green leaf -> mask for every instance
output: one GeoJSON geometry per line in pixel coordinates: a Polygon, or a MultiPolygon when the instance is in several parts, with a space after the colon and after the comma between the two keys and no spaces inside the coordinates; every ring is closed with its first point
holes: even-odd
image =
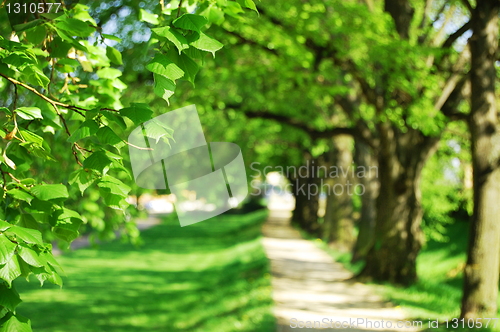
{"type": "Polygon", "coordinates": [[[57,285],[62,286],[62,279],[54,269],[52,266],[47,265],[43,268],[40,268],[34,267],[31,269],[37,279],[40,281],[41,285],[43,285],[44,281],[47,280],[52,283],[57,285]]]}
{"type": "Polygon", "coordinates": [[[85,120],[80,126],[67,140],[68,140],[68,142],[74,143],[79,140],[90,136],[96,134],[99,128],[98,124],[93,120],[85,120]]]}
{"type": "Polygon", "coordinates": [[[204,58],[205,54],[204,52],[197,49],[192,46],[191,45],[188,49],[184,50],[184,53],[189,57],[194,60],[198,60],[202,62],[203,65],[204,63],[204,58]]]}
{"type": "Polygon", "coordinates": [[[173,81],[174,81],[184,76],[183,70],[178,67],[174,62],[164,55],[158,53],[151,61],[146,67],[149,71],[161,75],[173,81]]]}
{"type": "Polygon", "coordinates": [[[48,45],[52,51],[51,52],[51,57],[54,58],[65,58],[67,55],[72,46],[72,44],[65,41],[64,42],[62,38],[56,36],[48,45]]]}
{"type": "Polygon", "coordinates": [[[147,104],[137,103],[133,103],[130,107],[124,108],[120,110],[120,114],[123,116],[127,117],[135,123],[136,125],[147,121],[151,119],[153,113],[152,111],[147,104]]]}
{"type": "Polygon", "coordinates": [[[60,12],[52,13],[48,13],[40,14],[40,16],[47,18],[51,20],[54,20],[66,13],[63,11],[58,11],[60,12]]]}
{"type": "MultiPolygon", "coordinates": [[[[12,286],[12,281],[14,280],[21,275],[21,270],[17,255],[13,255],[3,266],[0,267],[0,278],[6,281],[10,288],[11,284],[12,286]]],[[[0,331],[2,331],[1,328],[0,331]]]]}
{"type": "Polygon", "coordinates": [[[201,28],[208,23],[207,19],[204,17],[200,15],[192,14],[185,14],[173,21],[173,25],[176,27],[188,30],[195,31],[199,33],[201,32],[201,28]]]}
{"type": "Polygon", "coordinates": [[[0,231],[2,231],[2,232],[9,228],[13,226],[13,225],[3,220],[0,220],[0,231]]]}
{"type": "Polygon", "coordinates": [[[25,147],[28,151],[36,157],[47,160],[55,161],[54,157],[47,151],[46,152],[46,148],[32,142],[24,142],[19,145],[25,147]]]}
{"type": "Polygon", "coordinates": [[[12,113],[8,108],[4,107],[0,107],[0,112],[3,112],[9,115],[12,115],[12,113]]]}
{"type": "Polygon", "coordinates": [[[111,35],[107,34],[102,34],[103,37],[107,39],[114,40],[112,41],[120,42],[122,41],[121,38],[111,35]]]}
{"type": "Polygon", "coordinates": [[[42,137],[30,131],[21,129],[20,132],[21,136],[28,142],[30,142],[42,147],[44,140],[42,137]]]}
{"type": "Polygon", "coordinates": [[[32,332],[30,320],[22,316],[18,315],[12,315],[8,320],[4,322],[0,328],[0,332],[32,332]]]}
{"type": "Polygon", "coordinates": [[[123,116],[122,116],[118,114],[120,113],[103,110],[100,112],[109,120],[119,125],[121,129],[125,130],[127,129],[127,125],[125,121],[124,120],[123,116]]]}
{"type": "Polygon", "coordinates": [[[20,245],[18,248],[18,255],[28,264],[32,266],[39,267],[46,265],[46,262],[39,255],[36,251],[29,247],[24,245],[20,245]]]}
{"type": "Polygon", "coordinates": [[[2,232],[0,235],[0,264],[4,264],[8,262],[12,257],[14,255],[15,251],[17,245],[8,239],[6,235],[2,232]]]}
{"type": "Polygon", "coordinates": [[[124,184],[123,182],[116,178],[106,175],[107,176],[103,176],[101,180],[98,184],[99,188],[107,189],[110,193],[121,196],[121,197],[126,198],[131,189],[128,185],[124,184]]]}
{"type": "Polygon", "coordinates": [[[31,214],[26,213],[22,213],[20,216],[20,219],[18,223],[19,226],[24,228],[28,228],[36,230],[39,230],[39,225],[38,223],[31,214]]]}
{"type": "Polygon", "coordinates": [[[37,107],[21,107],[15,110],[16,113],[17,111],[18,116],[26,120],[43,119],[41,112],[41,110],[37,107]]]}
{"type": "Polygon", "coordinates": [[[223,11],[216,6],[212,5],[209,5],[201,14],[207,18],[210,23],[213,23],[219,25],[223,23],[224,21],[224,15],[223,11]]]}
{"type": "Polygon", "coordinates": [[[69,183],[72,185],[76,183],[81,193],[82,194],[95,180],[91,173],[89,171],[85,171],[83,168],[79,168],[70,175],[69,179],[69,183]]]}
{"type": "Polygon", "coordinates": [[[189,46],[186,39],[177,29],[170,27],[166,26],[168,27],[155,28],[151,30],[158,36],[158,37],[167,39],[168,40],[174,44],[178,50],[179,54],[183,49],[187,49],[189,46]]]}
{"type": "Polygon", "coordinates": [[[10,228],[9,227],[8,233],[12,233],[16,235],[17,238],[29,244],[35,244],[41,246],[43,246],[43,242],[41,234],[41,232],[37,230],[21,227],[15,225],[10,228]]]}
{"type": "Polygon", "coordinates": [[[191,43],[189,44],[192,46],[198,49],[209,52],[215,57],[215,52],[219,50],[223,47],[223,44],[216,40],[210,37],[203,33],[200,33],[200,35],[198,39],[191,43]]]}
{"type": "Polygon", "coordinates": [[[237,18],[239,17],[238,14],[244,12],[239,3],[233,1],[229,1],[224,11],[229,15],[237,18]]]}
{"type": "Polygon", "coordinates": [[[58,21],[55,25],[58,28],[71,35],[74,35],[80,37],[86,37],[92,34],[95,30],[87,23],[77,19],[70,18],[66,18],[63,20],[58,21]]]}
{"type": "Polygon", "coordinates": [[[118,65],[122,65],[123,63],[122,58],[122,54],[116,49],[110,46],[107,46],[106,49],[106,55],[111,62],[118,65]]]}
{"type": "Polygon", "coordinates": [[[198,73],[199,69],[199,67],[197,63],[188,56],[187,55],[183,53],[179,55],[173,52],[170,52],[169,55],[174,62],[183,70],[185,74],[184,79],[188,80],[190,82],[194,85],[194,81],[197,73],[198,73]]]}
{"type": "Polygon", "coordinates": [[[77,4],[73,6],[69,12],[69,15],[74,18],[78,19],[82,21],[88,22],[95,26],[96,25],[97,25],[94,19],[90,16],[89,11],[89,7],[85,5],[81,4],[77,4]]]}
{"type": "Polygon", "coordinates": [[[83,164],[84,168],[95,170],[101,172],[103,172],[104,168],[105,168],[110,165],[112,161],[108,157],[103,151],[98,151],[93,153],[83,161],[83,164]]]}
{"type": "Polygon", "coordinates": [[[110,128],[111,127],[105,126],[99,129],[96,134],[97,137],[102,143],[107,144],[115,145],[124,141],[110,128]]]}
{"type": "Polygon", "coordinates": [[[30,192],[36,197],[41,200],[45,201],[57,199],[65,199],[69,197],[67,189],[65,185],[61,184],[44,184],[38,185],[33,187],[30,192]]]}
{"type": "Polygon", "coordinates": [[[239,3],[243,6],[252,10],[253,10],[258,13],[258,10],[254,2],[255,1],[249,0],[238,0],[238,4],[239,3]]]}
{"type": "Polygon", "coordinates": [[[7,191],[7,194],[11,196],[15,199],[24,201],[28,203],[32,203],[31,202],[34,197],[25,191],[24,190],[16,189],[11,189],[7,191]]]}
{"type": "Polygon", "coordinates": [[[57,225],[53,229],[53,233],[59,238],[67,242],[71,242],[76,239],[79,235],[79,228],[82,222],[81,220],[75,219],[67,219],[63,222],[58,221],[57,225]]]}
{"type": "Polygon", "coordinates": [[[139,20],[142,21],[155,25],[159,24],[158,15],[150,13],[142,9],[140,9],[139,14],[139,20]]]}
{"type": "Polygon", "coordinates": [[[113,194],[111,193],[107,190],[102,190],[101,188],[100,193],[103,198],[106,205],[110,208],[122,210],[127,209],[125,208],[129,205],[128,204],[124,199],[122,196],[113,194]]]}
{"type": "Polygon", "coordinates": [[[22,277],[26,278],[27,281],[29,281],[29,277],[32,272],[32,269],[37,267],[34,267],[25,262],[23,259],[18,259],[18,260],[20,267],[21,273],[20,277],[22,277]]]}
{"type": "Polygon", "coordinates": [[[76,60],[74,59],[64,58],[57,61],[55,68],[59,71],[65,73],[70,73],[75,71],[80,65],[80,63],[76,60]]]}
{"type": "Polygon", "coordinates": [[[44,22],[40,19],[36,19],[27,23],[19,24],[13,26],[13,28],[16,32],[20,32],[25,30],[33,28],[43,23],[44,22]]]}
{"type": "Polygon", "coordinates": [[[47,86],[50,81],[48,77],[44,74],[42,70],[35,65],[30,65],[25,68],[22,72],[27,82],[31,84],[36,86],[40,86],[44,88],[47,88],[47,86]]]}
{"type": "Polygon", "coordinates": [[[31,30],[26,31],[26,38],[27,40],[35,45],[39,45],[42,41],[43,42],[46,36],[46,30],[44,26],[43,25],[39,25],[35,27],[30,29],[31,30]]]}
{"type": "Polygon", "coordinates": [[[46,261],[54,268],[55,268],[59,269],[63,274],[64,272],[61,266],[55,259],[52,253],[42,252],[41,254],[40,252],[40,256],[46,261]]]}
{"type": "Polygon", "coordinates": [[[154,92],[160,97],[164,99],[168,102],[170,97],[174,94],[175,88],[176,87],[174,82],[164,76],[155,73],[153,74],[154,78],[154,92]]]}
{"type": "Polygon", "coordinates": [[[59,224],[59,222],[66,223],[74,221],[72,220],[79,221],[77,220],[82,221],[82,219],[81,215],[77,212],[73,210],[67,208],[63,208],[55,212],[55,215],[59,224]]]}
{"type": "Polygon", "coordinates": [[[169,139],[173,138],[172,135],[171,129],[167,128],[166,126],[155,119],[151,119],[153,120],[147,122],[144,127],[145,135],[150,138],[154,139],[157,143],[160,139],[169,139]]]}
{"type": "Polygon", "coordinates": [[[14,311],[17,306],[22,302],[18,293],[14,287],[8,288],[4,283],[0,283],[0,306],[2,306],[10,310],[10,311],[14,311]]]}
{"type": "Polygon", "coordinates": [[[115,79],[121,76],[122,74],[123,73],[119,70],[114,68],[107,67],[97,71],[97,75],[101,78],[106,79],[115,79]]]}

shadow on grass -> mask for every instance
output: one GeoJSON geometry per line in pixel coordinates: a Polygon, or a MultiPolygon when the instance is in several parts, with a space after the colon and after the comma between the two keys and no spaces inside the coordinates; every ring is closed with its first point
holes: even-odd
{"type": "Polygon", "coordinates": [[[31,318],[34,331],[66,332],[93,331],[122,332],[133,331],[227,331],[274,332],[275,324],[271,311],[271,293],[268,263],[259,239],[261,225],[265,218],[265,212],[255,212],[244,216],[220,216],[209,221],[182,228],[178,224],[176,220],[168,219],[166,223],[147,230],[142,233],[145,244],[142,248],[135,248],[129,244],[115,242],[102,245],[100,249],[82,249],[63,256],[59,260],[67,275],[63,289],[49,285],[39,288],[36,282],[18,282],[17,286],[24,301],[19,308],[19,313],[31,318]]]}

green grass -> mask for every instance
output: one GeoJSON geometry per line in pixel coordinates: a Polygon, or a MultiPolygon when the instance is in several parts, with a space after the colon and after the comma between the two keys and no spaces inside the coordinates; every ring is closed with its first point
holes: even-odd
{"type": "Polygon", "coordinates": [[[418,282],[407,288],[385,284],[382,289],[387,298],[407,311],[410,317],[426,322],[430,319],[434,320],[438,319],[442,323],[439,329],[431,329],[427,331],[500,331],[500,322],[497,321],[497,328],[491,328],[495,322],[490,323],[489,328],[473,329],[466,328],[458,329],[452,328],[450,320],[459,317],[463,283],[463,265],[466,259],[469,223],[461,221],[455,221],[455,223],[448,226],[446,236],[450,239],[446,243],[441,242],[429,241],[421,252],[417,260],[417,271],[419,278],[418,282]],[[448,329],[444,323],[447,319],[450,323],[448,329]]]}
{"type": "Polygon", "coordinates": [[[268,263],[260,242],[260,227],[268,211],[260,211],[244,215],[224,215],[193,225],[181,228],[176,220],[169,218],[165,223],[144,231],[142,235],[145,243],[140,249],[118,241],[101,245],[100,249],[84,248],[58,258],[66,273],[63,289],[47,284],[42,288],[34,281],[30,282],[20,281],[16,284],[24,302],[19,306],[18,313],[31,318],[34,332],[75,332],[104,331],[108,332],[153,331],[227,332],[231,331],[266,332],[274,331],[275,323],[271,311],[272,300],[268,263]]]}

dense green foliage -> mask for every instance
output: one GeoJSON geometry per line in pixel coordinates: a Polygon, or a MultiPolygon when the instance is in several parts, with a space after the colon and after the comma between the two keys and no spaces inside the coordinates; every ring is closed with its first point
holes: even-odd
{"type": "MultiPolygon", "coordinates": [[[[82,224],[99,232],[102,237],[112,237],[119,227],[131,237],[136,237],[138,233],[130,219],[131,210],[127,211],[131,179],[123,157],[128,148],[139,148],[126,143],[123,134],[151,118],[154,114],[147,103],[132,103],[126,107],[120,102],[127,87],[122,71],[124,62],[120,37],[103,32],[102,21],[97,22],[88,12],[98,13],[113,6],[103,3],[92,11],[82,3],[43,9],[22,15],[8,6],[0,9],[2,19],[0,41],[0,91],[5,97],[0,104],[0,134],[2,138],[0,148],[1,195],[0,222],[0,318],[0,331],[30,331],[30,321],[14,313],[20,301],[19,293],[11,286],[13,280],[34,274],[42,284],[46,281],[61,285],[59,266],[51,254],[51,242],[56,239],[64,242],[65,247],[80,234],[82,224]]],[[[209,25],[223,21],[225,15],[239,16],[245,7],[256,10],[252,0],[238,1],[175,1],[167,5],[159,4],[149,11],[138,7],[133,19],[152,31],[143,47],[146,68],[153,73],[154,85],[151,89],[167,102],[174,92],[177,80],[182,79],[194,83],[195,77],[207,55],[213,56],[223,45],[205,33],[209,25]]],[[[154,138],[171,139],[171,132],[165,127],[159,125],[147,133],[154,138]]]]}

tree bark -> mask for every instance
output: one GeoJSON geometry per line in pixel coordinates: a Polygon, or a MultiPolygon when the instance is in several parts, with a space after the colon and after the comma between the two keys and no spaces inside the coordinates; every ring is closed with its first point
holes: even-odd
{"type": "Polygon", "coordinates": [[[327,190],[327,199],[323,227],[323,238],[332,246],[342,251],[347,251],[351,250],[354,243],[354,230],[353,207],[352,196],[354,193],[353,181],[351,168],[353,159],[352,150],[352,138],[347,136],[339,136],[332,139],[331,161],[328,166],[333,166],[339,168],[338,177],[329,179],[324,188],[327,190]]]}
{"type": "Polygon", "coordinates": [[[355,149],[354,160],[357,167],[361,167],[366,170],[365,176],[360,177],[356,180],[363,186],[364,192],[361,198],[361,206],[360,217],[358,221],[358,234],[353,251],[352,259],[352,263],[365,259],[368,252],[374,242],[376,218],[376,200],[379,188],[379,183],[378,174],[373,167],[377,167],[377,161],[368,146],[361,142],[355,141],[355,149]]]}
{"type": "Polygon", "coordinates": [[[319,235],[318,213],[319,205],[320,181],[319,177],[313,172],[313,168],[317,168],[317,160],[309,157],[306,160],[305,164],[298,169],[297,176],[289,180],[292,185],[292,191],[295,198],[295,208],[292,215],[292,223],[294,223],[306,231],[314,235],[319,235]]]}
{"type": "Polygon", "coordinates": [[[471,61],[471,111],[468,124],[471,132],[471,143],[473,171],[474,209],[470,232],[468,255],[464,278],[464,291],[462,300],[461,317],[466,318],[495,317],[497,312],[497,303],[499,272],[500,230],[500,169],[499,165],[500,157],[500,124],[498,119],[495,95],[496,72],[495,63],[497,56],[499,30],[498,25],[499,5],[498,1],[490,0],[478,1],[472,17],[473,33],[470,39],[471,61]]]}
{"type": "Polygon", "coordinates": [[[380,184],[380,191],[376,201],[377,214],[376,219],[375,240],[367,255],[365,267],[357,277],[366,280],[387,281],[399,284],[407,285],[416,281],[416,259],[422,244],[423,236],[420,227],[422,215],[420,185],[420,180],[422,168],[429,157],[435,151],[439,138],[426,136],[416,130],[408,129],[407,133],[402,133],[396,128],[387,123],[381,123],[379,127],[380,137],[380,151],[378,157],[380,184]]]}

